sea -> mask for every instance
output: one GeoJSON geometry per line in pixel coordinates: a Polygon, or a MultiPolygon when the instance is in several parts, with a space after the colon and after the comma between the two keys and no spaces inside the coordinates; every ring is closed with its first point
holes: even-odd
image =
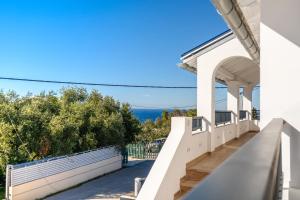
{"type": "MultiPolygon", "coordinates": [[[[144,122],[148,119],[153,120],[151,121],[155,121],[158,117],[161,117],[162,112],[166,109],[132,109],[133,113],[135,116],[140,122],[144,122]]],[[[167,111],[172,111],[171,109],[167,111]]]]}

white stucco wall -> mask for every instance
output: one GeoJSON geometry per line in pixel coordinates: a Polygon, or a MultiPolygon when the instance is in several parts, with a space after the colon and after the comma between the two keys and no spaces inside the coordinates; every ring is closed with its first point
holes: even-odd
{"type": "Polygon", "coordinates": [[[180,189],[180,178],[186,175],[186,164],[190,161],[203,154],[207,151],[207,132],[192,132],[192,118],[186,117],[173,117],[171,125],[171,131],[164,145],[148,175],[142,188],[137,198],[139,200],[171,200],[174,198],[174,194],[180,189]]]}
{"type": "Polygon", "coordinates": [[[300,45],[300,28],[299,24],[300,14],[300,1],[283,0],[279,0],[275,3],[271,0],[266,0],[262,2],[261,44],[261,105],[262,109],[261,114],[261,122],[264,127],[273,117],[282,117],[298,129],[300,130],[300,122],[299,118],[300,108],[299,77],[300,71],[300,45]],[[285,33],[288,32],[291,36],[285,33]]]}
{"type": "MultiPolygon", "coordinates": [[[[285,129],[285,135],[282,141],[282,154],[284,174],[294,174],[290,177],[286,176],[283,177],[291,179],[283,181],[287,184],[290,182],[293,187],[300,189],[300,169],[299,171],[300,161],[299,155],[300,149],[300,117],[299,119],[300,107],[299,78],[300,70],[300,28],[299,24],[300,14],[300,1],[292,0],[278,0],[275,2],[271,0],[262,0],[261,17],[261,24],[260,28],[261,32],[261,94],[261,122],[263,127],[274,118],[282,118],[288,122],[293,129],[292,134],[288,133],[292,128],[285,129]],[[296,153],[293,156],[292,152],[296,153]]],[[[288,188],[288,184],[283,186],[288,188]]]]}
{"type": "Polygon", "coordinates": [[[216,127],[215,130],[215,142],[216,148],[221,145],[235,138],[236,134],[236,124],[229,124],[225,125],[221,125],[216,127]]]}
{"type": "MultiPolygon", "coordinates": [[[[230,124],[220,125],[215,128],[215,141],[216,147],[217,147],[235,138],[236,136],[237,125],[232,123],[233,124],[230,124]]],[[[259,127],[255,125],[256,124],[252,121],[246,120],[240,120],[239,123],[239,131],[240,135],[242,135],[247,132],[251,130],[252,127],[252,130],[257,131],[259,130],[259,127]]]]}
{"type": "MultiPolygon", "coordinates": [[[[208,132],[206,131],[201,132],[197,131],[192,132],[192,118],[186,117],[172,117],[171,131],[148,176],[137,198],[139,200],[171,200],[174,198],[174,194],[180,190],[180,179],[186,175],[186,164],[191,161],[209,151],[208,146],[208,132]]],[[[236,134],[236,124],[228,124],[224,125],[221,125],[215,128],[216,133],[214,134],[217,147],[235,138],[236,134]]],[[[248,123],[247,119],[242,123],[248,123]]]]}
{"type": "Polygon", "coordinates": [[[258,120],[253,120],[249,122],[249,131],[260,131],[260,126],[261,128],[260,121],[258,120]]]}
{"type": "Polygon", "coordinates": [[[250,130],[250,123],[252,123],[251,121],[247,120],[240,120],[239,123],[239,131],[240,135],[242,135],[250,130]]]}

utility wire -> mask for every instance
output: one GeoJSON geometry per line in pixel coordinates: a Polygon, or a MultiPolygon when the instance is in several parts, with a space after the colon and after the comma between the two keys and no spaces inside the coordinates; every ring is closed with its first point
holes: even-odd
{"type": "MultiPolygon", "coordinates": [[[[82,82],[66,81],[60,81],[52,80],[36,79],[22,78],[10,77],[0,77],[0,80],[18,81],[29,82],[49,83],[58,84],[64,84],[77,85],[96,86],[115,87],[137,88],[146,88],[165,89],[195,89],[198,87],[192,86],[173,86],[153,85],[145,85],[125,84],[121,84],[101,83],[82,82]]],[[[221,89],[225,89],[228,87],[224,86],[217,86],[214,88],[221,89]]],[[[258,87],[260,86],[255,86],[258,87]]]]}
{"type": "Polygon", "coordinates": [[[192,86],[171,86],[151,85],[143,85],[123,84],[119,84],[103,83],[99,83],[83,82],[63,81],[48,80],[40,79],[32,79],[24,78],[6,77],[0,77],[1,80],[19,81],[28,82],[50,83],[57,84],[65,84],[78,85],[97,86],[114,87],[118,87],[137,88],[147,88],[166,89],[195,89],[198,87],[192,86]]]}
{"type": "MultiPolygon", "coordinates": [[[[194,86],[172,86],[152,85],[144,85],[124,84],[120,84],[100,83],[80,82],[66,81],[57,81],[53,80],[35,79],[24,78],[8,77],[0,77],[0,80],[18,81],[29,82],[47,83],[58,84],[82,85],[93,86],[117,87],[132,88],[144,88],[165,89],[194,89],[198,88],[194,86]]],[[[142,106],[132,105],[132,107],[137,108],[144,108],[161,109],[182,108],[180,109],[189,108],[194,108],[197,106],[195,105],[189,106],[185,106],[175,107],[177,106],[167,108],[159,107],[152,107],[142,106]]],[[[227,89],[227,87],[225,86],[215,86],[216,89],[227,89]]],[[[217,104],[226,101],[226,99],[221,99],[216,101],[217,104]]],[[[261,86],[255,86],[254,90],[259,88],[261,86]]]]}

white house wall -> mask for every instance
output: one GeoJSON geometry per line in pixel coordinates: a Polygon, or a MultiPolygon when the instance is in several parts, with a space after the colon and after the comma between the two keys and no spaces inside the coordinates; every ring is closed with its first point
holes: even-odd
{"type": "Polygon", "coordinates": [[[300,122],[299,118],[300,108],[299,78],[300,70],[300,28],[299,24],[300,14],[300,1],[292,0],[277,0],[276,3],[272,0],[262,0],[260,31],[261,29],[261,118],[261,122],[264,127],[273,118],[279,117],[288,122],[289,128],[285,128],[285,135],[282,140],[282,154],[284,177],[284,188],[292,187],[300,190],[300,159],[299,155],[300,149],[300,122]]]}
{"type": "Polygon", "coordinates": [[[251,126],[250,124],[254,122],[247,120],[241,120],[239,124],[239,131],[240,135],[242,135],[247,132],[250,131],[251,131],[251,126]]]}
{"type": "MultiPolygon", "coordinates": [[[[231,123],[231,124],[220,125],[215,128],[215,136],[214,134],[215,140],[215,146],[216,148],[229,141],[235,138],[236,136],[236,124],[231,123]]],[[[240,123],[239,127],[239,131],[240,135],[244,135],[242,134],[249,132],[247,131],[251,131],[251,126],[249,125],[253,123],[254,122],[247,120],[242,120],[238,123],[240,123]]],[[[258,131],[259,129],[257,125],[257,128],[254,129],[254,131],[258,131]]]]}
{"type": "Polygon", "coordinates": [[[276,1],[276,3],[270,0],[262,1],[261,45],[261,107],[263,108],[261,112],[261,122],[264,127],[273,117],[282,117],[298,129],[300,131],[300,122],[299,118],[300,108],[299,80],[300,52],[300,28],[299,24],[300,14],[299,10],[300,6],[300,1],[280,0],[276,1]],[[285,34],[288,30],[292,31],[291,36],[285,34]],[[294,38],[294,34],[299,37],[294,38]]]}
{"type": "Polygon", "coordinates": [[[250,121],[249,125],[250,125],[249,127],[249,131],[259,131],[261,126],[260,123],[260,121],[258,120],[252,120],[253,121],[250,121]]]}
{"type": "Polygon", "coordinates": [[[215,128],[215,133],[214,138],[215,136],[215,148],[216,148],[229,141],[235,138],[236,134],[236,124],[229,124],[225,125],[222,125],[215,128]]]}

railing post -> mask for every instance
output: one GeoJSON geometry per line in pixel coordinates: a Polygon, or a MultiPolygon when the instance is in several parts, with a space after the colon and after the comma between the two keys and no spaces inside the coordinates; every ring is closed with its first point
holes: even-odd
{"type": "Polygon", "coordinates": [[[203,122],[202,124],[203,117],[193,117],[192,120],[192,131],[196,131],[196,130],[200,129],[201,132],[202,130],[202,126],[203,122]]]}
{"type": "Polygon", "coordinates": [[[11,198],[10,199],[11,194],[10,193],[11,179],[11,175],[12,165],[7,165],[6,168],[6,183],[5,194],[5,198],[6,200],[10,200],[11,198]]]}

